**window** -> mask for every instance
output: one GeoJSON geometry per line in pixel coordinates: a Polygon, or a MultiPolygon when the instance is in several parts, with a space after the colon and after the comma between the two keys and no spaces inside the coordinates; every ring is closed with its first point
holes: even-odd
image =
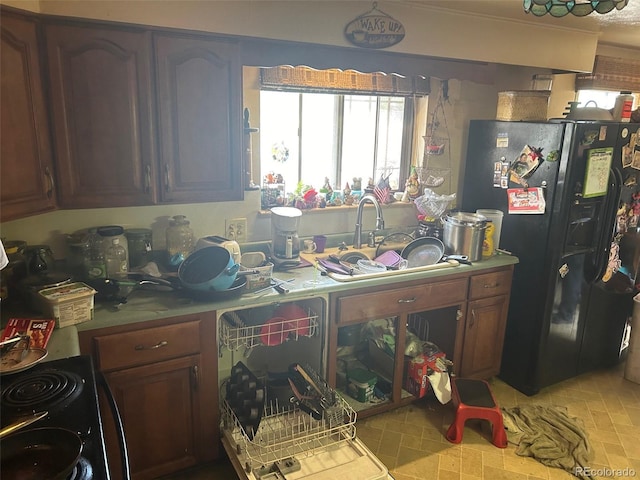
{"type": "Polygon", "coordinates": [[[376,183],[381,177],[388,178],[391,189],[403,190],[405,179],[410,175],[411,165],[420,165],[422,144],[426,121],[430,78],[423,76],[405,76],[380,72],[363,73],[352,70],[329,69],[319,70],[303,66],[284,66],[260,68],[260,165],[262,180],[267,179],[271,185],[266,196],[270,205],[274,197],[290,194],[309,185],[319,190],[328,182],[333,190],[341,190],[348,184],[354,190],[354,180],[359,179],[363,189],[371,178],[376,183]]]}
{"type": "Polygon", "coordinates": [[[306,93],[271,91],[260,91],[261,169],[263,177],[267,173],[281,174],[285,182],[287,192],[295,191],[298,182],[320,188],[327,177],[333,189],[340,190],[348,183],[352,184],[354,176],[362,178],[363,189],[370,177],[377,181],[381,175],[389,176],[391,189],[400,189],[400,179],[406,176],[411,162],[409,145],[413,135],[413,111],[411,97],[368,95],[341,95],[325,93],[306,93]]]}

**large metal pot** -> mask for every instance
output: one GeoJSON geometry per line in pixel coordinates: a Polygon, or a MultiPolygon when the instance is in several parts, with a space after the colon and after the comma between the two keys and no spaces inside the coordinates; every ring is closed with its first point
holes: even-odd
{"type": "Polygon", "coordinates": [[[443,218],[444,230],[443,234],[446,254],[466,255],[470,261],[479,261],[482,257],[482,246],[487,223],[487,218],[479,214],[463,212],[450,212],[443,218]]]}

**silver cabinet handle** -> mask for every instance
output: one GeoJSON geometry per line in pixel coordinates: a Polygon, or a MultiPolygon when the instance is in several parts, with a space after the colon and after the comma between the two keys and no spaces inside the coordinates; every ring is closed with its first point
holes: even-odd
{"type": "Polygon", "coordinates": [[[142,345],[136,345],[134,348],[139,351],[142,350],[151,350],[160,348],[168,345],[168,341],[161,341],[158,343],[150,347],[146,347],[142,345]]]}
{"type": "Polygon", "coordinates": [[[500,283],[495,283],[493,284],[485,284],[484,283],[483,288],[496,288],[500,286],[500,283]]]}
{"type": "Polygon", "coordinates": [[[169,192],[170,190],[170,182],[169,165],[167,164],[165,164],[165,191],[169,192]]]}
{"type": "Polygon", "coordinates": [[[471,318],[469,323],[469,327],[472,328],[474,326],[476,314],[475,311],[475,309],[472,309],[471,312],[471,318]]]}
{"type": "Polygon", "coordinates": [[[144,189],[145,193],[149,193],[150,192],[151,182],[151,167],[148,163],[145,167],[145,178],[144,189]]]}
{"type": "Polygon", "coordinates": [[[50,170],[49,167],[45,167],[44,174],[49,183],[49,187],[46,193],[47,197],[50,199],[52,198],[55,186],[54,180],[50,170]]]}
{"type": "Polygon", "coordinates": [[[398,303],[412,303],[416,301],[416,299],[414,296],[413,298],[407,299],[400,299],[399,298],[398,303]]]}
{"type": "Polygon", "coordinates": [[[199,369],[197,365],[193,365],[192,370],[193,382],[194,390],[198,390],[199,382],[199,369]]]}

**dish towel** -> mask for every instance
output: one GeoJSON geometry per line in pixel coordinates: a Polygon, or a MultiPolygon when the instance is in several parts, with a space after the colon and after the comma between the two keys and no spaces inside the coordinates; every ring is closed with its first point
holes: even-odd
{"type": "Polygon", "coordinates": [[[517,445],[516,455],[532,457],[545,465],[563,469],[581,479],[591,479],[586,473],[589,469],[589,463],[593,458],[593,452],[586,433],[580,419],[569,417],[565,407],[532,405],[521,405],[510,408],[502,408],[504,423],[509,443],[517,445]]]}

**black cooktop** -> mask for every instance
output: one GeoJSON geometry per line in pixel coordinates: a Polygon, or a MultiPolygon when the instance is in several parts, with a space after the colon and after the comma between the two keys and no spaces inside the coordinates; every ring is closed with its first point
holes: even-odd
{"type": "Polygon", "coordinates": [[[83,441],[82,456],[68,480],[109,480],[101,416],[99,408],[95,374],[92,361],[90,356],[76,356],[38,364],[28,370],[14,374],[0,376],[0,426],[7,426],[21,416],[42,411],[50,412],[46,417],[25,428],[56,427],[68,429],[78,434],[83,441]]]}

